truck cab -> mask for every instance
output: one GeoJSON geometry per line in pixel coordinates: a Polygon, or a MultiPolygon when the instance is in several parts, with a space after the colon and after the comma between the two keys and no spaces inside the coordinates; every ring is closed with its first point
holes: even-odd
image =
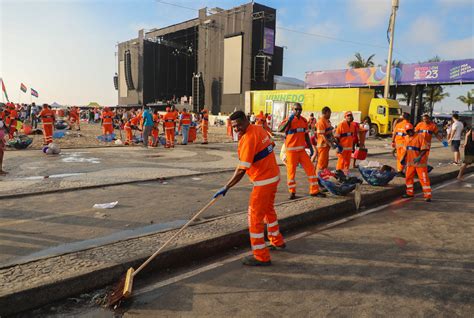
{"type": "Polygon", "coordinates": [[[396,100],[380,98],[373,98],[370,103],[369,110],[369,116],[371,120],[370,135],[387,135],[392,133],[393,124],[396,119],[400,117],[401,113],[401,108],[396,100]]]}

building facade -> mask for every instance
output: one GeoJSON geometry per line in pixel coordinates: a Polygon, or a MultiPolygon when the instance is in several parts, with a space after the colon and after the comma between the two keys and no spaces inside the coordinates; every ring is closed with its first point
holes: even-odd
{"type": "Polygon", "coordinates": [[[146,31],[140,30],[137,38],[118,44],[118,72],[116,84],[119,105],[134,105],[149,104],[173,100],[189,100],[197,111],[205,106],[213,113],[229,113],[236,109],[244,109],[245,92],[251,90],[272,89],[274,85],[274,75],[282,75],[283,48],[275,46],[275,38],[276,10],[256,3],[249,3],[227,10],[216,8],[210,10],[206,8],[200,9],[197,18],[163,28],[146,31]]]}

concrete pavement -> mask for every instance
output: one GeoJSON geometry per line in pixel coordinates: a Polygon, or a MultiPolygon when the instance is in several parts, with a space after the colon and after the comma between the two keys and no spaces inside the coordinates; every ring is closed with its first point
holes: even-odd
{"type": "MultiPolygon", "coordinates": [[[[321,231],[321,226],[313,226],[294,236],[285,251],[272,253],[273,267],[251,268],[242,266],[239,260],[242,256],[239,251],[181,270],[165,273],[137,282],[133,300],[123,307],[119,315],[125,317],[363,317],[470,317],[474,312],[474,249],[472,242],[474,223],[474,202],[472,198],[473,175],[465,183],[451,182],[434,191],[435,203],[427,204],[419,200],[398,201],[372,213],[335,227],[321,231]]],[[[25,314],[56,316],[95,317],[113,317],[114,313],[97,307],[77,298],[25,314]]]]}

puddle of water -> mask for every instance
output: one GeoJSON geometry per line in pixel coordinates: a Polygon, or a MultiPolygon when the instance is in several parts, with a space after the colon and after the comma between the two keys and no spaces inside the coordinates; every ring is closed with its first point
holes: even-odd
{"type": "Polygon", "coordinates": [[[100,246],[141,236],[148,234],[163,232],[164,231],[178,228],[184,225],[189,220],[176,220],[174,221],[150,225],[134,229],[120,231],[109,235],[92,239],[69,243],[44,249],[37,252],[8,261],[5,263],[0,264],[0,268],[24,263],[48,257],[52,257],[100,246]]]}
{"type": "Polygon", "coordinates": [[[85,173],[65,173],[63,174],[55,174],[47,176],[34,176],[19,178],[14,179],[16,180],[41,180],[49,178],[63,178],[67,177],[81,175],[85,173]]]}

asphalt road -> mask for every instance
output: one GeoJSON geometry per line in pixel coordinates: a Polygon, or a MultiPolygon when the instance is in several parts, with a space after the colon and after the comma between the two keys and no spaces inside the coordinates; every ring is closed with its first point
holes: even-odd
{"type": "MultiPolygon", "coordinates": [[[[96,246],[162,230],[179,227],[210,199],[211,195],[229,179],[233,172],[222,172],[198,176],[184,176],[151,182],[144,182],[113,186],[106,186],[94,189],[78,189],[66,192],[0,199],[0,267],[96,246]],[[118,205],[112,209],[95,209],[91,207],[96,203],[104,203],[118,201],[118,205]]],[[[251,185],[246,177],[241,183],[227,194],[227,198],[201,218],[207,219],[246,210],[251,185]]],[[[110,164],[114,169],[127,171],[137,159],[143,160],[147,152],[139,149],[129,159],[123,154],[110,164]]],[[[202,163],[212,168],[212,157],[207,150],[199,150],[200,145],[193,148],[196,153],[182,162],[183,167],[195,167],[198,157],[202,158],[202,163]]],[[[228,145],[213,145],[221,155],[216,163],[231,167],[236,164],[224,158],[232,155],[228,145]]],[[[285,168],[281,167],[281,180],[276,202],[286,201],[288,197],[285,168]]],[[[308,183],[302,169],[297,169],[298,195],[308,195],[308,183]]],[[[433,164],[448,160],[446,149],[431,154],[433,164]]],[[[376,159],[394,166],[394,161],[390,154],[377,155],[376,159]]],[[[150,164],[155,172],[159,170],[165,159],[159,158],[150,164]]],[[[47,166],[50,172],[65,172],[51,163],[47,166]]],[[[105,149],[106,158],[113,158],[116,149],[105,149]]],[[[90,163],[79,163],[80,168],[89,169],[90,163]]],[[[87,179],[87,172],[82,178],[87,179]]],[[[334,166],[334,160],[329,165],[334,166]]],[[[93,165],[93,169],[99,169],[93,165]]]]}
{"type": "MultiPolygon", "coordinates": [[[[134,297],[122,307],[118,315],[126,317],[372,317],[470,317],[474,312],[474,247],[471,240],[474,235],[474,207],[473,194],[474,174],[464,182],[451,181],[434,188],[435,202],[426,203],[419,197],[412,200],[400,200],[378,208],[361,212],[367,214],[332,228],[330,224],[309,227],[302,232],[287,234],[288,246],[285,251],[272,252],[273,266],[261,268],[243,267],[239,259],[250,252],[244,251],[230,251],[227,255],[182,269],[136,280],[134,287],[134,297]]],[[[46,316],[112,317],[114,313],[85,302],[91,295],[84,295],[22,315],[46,316]]]]}

